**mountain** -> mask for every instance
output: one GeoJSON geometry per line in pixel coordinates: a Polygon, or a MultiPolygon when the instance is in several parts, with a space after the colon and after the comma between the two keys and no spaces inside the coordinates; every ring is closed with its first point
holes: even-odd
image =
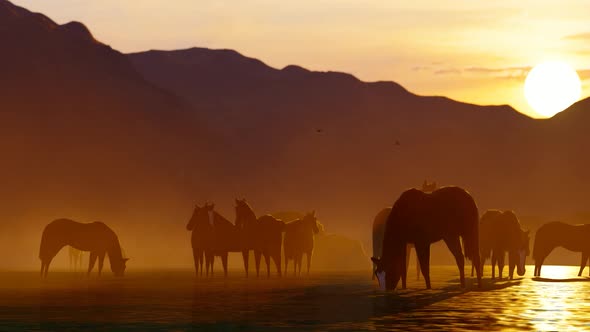
{"type": "Polygon", "coordinates": [[[185,99],[195,106],[215,107],[215,127],[224,128],[230,139],[259,152],[256,158],[267,158],[253,182],[272,192],[265,196],[252,184],[247,193],[268,202],[286,201],[309,206],[320,203],[324,211],[332,216],[368,225],[370,212],[392,203],[403,189],[419,185],[425,177],[442,183],[462,185],[474,193],[481,209],[497,207],[515,209],[524,213],[558,216],[571,211],[586,209],[584,202],[590,179],[584,170],[590,165],[590,160],[582,151],[588,147],[584,137],[589,121],[579,121],[588,116],[588,101],[582,101],[550,120],[535,120],[525,116],[508,106],[481,106],[458,102],[442,97],[417,96],[394,82],[363,82],[349,74],[333,72],[313,72],[297,66],[276,69],[231,50],[212,50],[204,48],[193,48],[185,50],[140,52],[127,56],[148,81],[185,99]],[[272,155],[272,167],[265,167],[272,155]]]}
{"type": "Polygon", "coordinates": [[[199,167],[209,168],[211,159],[207,151],[215,135],[206,125],[201,113],[183,100],[145,80],[125,55],[96,40],[83,24],[76,22],[59,25],[43,15],[31,12],[4,0],[0,0],[0,40],[2,44],[0,55],[0,149],[2,156],[0,195],[3,203],[0,212],[2,237],[19,238],[12,232],[34,230],[35,237],[52,218],[63,217],[79,218],[83,221],[132,219],[136,223],[152,213],[144,212],[147,206],[157,211],[168,209],[171,201],[189,195],[192,182],[201,183],[199,167]]]}
{"type": "MultiPolygon", "coordinates": [[[[481,211],[490,208],[515,209],[517,213],[549,218],[587,211],[586,198],[590,193],[587,116],[588,99],[549,120],[537,120],[526,117],[508,106],[478,106],[436,96],[418,96],[394,82],[364,82],[347,73],[317,72],[293,65],[278,70],[231,50],[190,49],[123,54],[96,40],[82,23],[57,24],[46,17],[0,0],[0,74],[0,148],[2,160],[0,195],[5,205],[0,213],[0,239],[35,258],[41,227],[53,218],[66,217],[87,221],[99,219],[116,226],[128,254],[139,258],[135,266],[157,263],[167,266],[191,260],[185,223],[195,202],[214,201],[219,211],[231,220],[233,197],[246,196],[258,214],[281,210],[316,210],[328,227],[340,234],[363,241],[367,249],[373,215],[396,199],[403,190],[420,185],[424,179],[463,186],[473,194],[481,211]]],[[[5,264],[20,264],[17,257],[5,264]]]]}

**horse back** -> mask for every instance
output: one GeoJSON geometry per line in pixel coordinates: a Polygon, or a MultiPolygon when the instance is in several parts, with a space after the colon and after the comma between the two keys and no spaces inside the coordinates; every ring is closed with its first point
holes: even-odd
{"type": "Polygon", "coordinates": [[[107,226],[103,222],[81,223],[67,219],[57,219],[48,224],[43,231],[42,240],[42,248],[44,245],[55,246],[63,246],[68,245],[82,251],[107,251],[118,239],[115,233],[107,226]]]}
{"type": "Polygon", "coordinates": [[[479,227],[479,217],[476,204],[470,194],[458,187],[443,187],[430,194],[414,189],[406,191],[394,205],[386,226],[386,233],[400,232],[402,237],[408,242],[421,241],[435,242],[447,236],[464,236],[479,227]]]}
{"type": "Polygon", "coordinates": [[[590,251],[590,224],[578,225],[573,225],[560,222],[551,222],[541,226],[537,231],[535,238],[534,253],[540,249],[547,249],[560,246],[571,251],[578,252],[585,252],[590,251]]]}

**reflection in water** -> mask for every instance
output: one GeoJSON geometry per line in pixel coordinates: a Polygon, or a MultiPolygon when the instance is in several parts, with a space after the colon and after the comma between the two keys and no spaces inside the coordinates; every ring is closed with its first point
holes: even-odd
{"type": "MultiPolygon", "coordinates": [[[[82,278],[74,274],[56,274],[45,281],[40,281],[36,273],[4,273],[0,275],[0,330],[110,330],[115,329],[136,331],[185,330],[208,331],[234,330],[247,331],[314,331],[318,330],[357,331],[392,330],[421,331],[427,329],[452,330],[587,330],[590,326],[590,304],[585,300],[590,289],[590,282],[556,282],[557,277],[569,280],[590,280],[586,278],[575,278],[578,268],[543,266],[543,276],[551,279],[531,279],[532,267],[526,277],[513,280],[485,280],[483,290],[476,289],[473,279],[468,279],[467,290],[459,288],[456,267],[432,267],[433,290],[425,290],[423,281],[410,280],[407,290],[385,293],[378,290],[369,273],[341,275],[314,274],[311,278],[233,278],[195,279],[193,271],[136,273],[122,279],[106,278],[82,278]]],[[[484,276],[491,275],[488,267],[484,276]]]]}

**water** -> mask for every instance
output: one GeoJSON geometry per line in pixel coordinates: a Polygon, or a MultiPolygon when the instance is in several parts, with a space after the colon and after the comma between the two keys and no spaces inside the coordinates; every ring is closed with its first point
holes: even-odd
{"type": "Polygon", "coordinates": [[[125,278],[97,277],[86,278],[79,274],[51,271],[48,280],[43,281],[33,272],[0,272],[0,331],[44,331],[49,330],[72,331],[88,330],[99,331],[115,330],[136,331],[351,331],[400,330],[408,331],[439,330],[545,330],[558,331],[590,329],[590,301],[586,300],[590,289],[590,278],[577,278],[577,267],[547,266],[543,267],[543,277],[552,279],[532,280],[532,266],[527,267],[527,275],[523,278],[493,282],[487,277],[483,290],[478,290],[469,278],[466,291],[459,287],[456,266],[435,267],[432,271],[433,290],[425,290],[423,281],[417,281],[411,272],[407,290],[386,293],[379,291],[367,273],[347,274],[312,274],[310,278],[257,279],[240,277],[241,271],[231,271],[231,278],[195,279],[191,271],[130,272],[125,278]]]}

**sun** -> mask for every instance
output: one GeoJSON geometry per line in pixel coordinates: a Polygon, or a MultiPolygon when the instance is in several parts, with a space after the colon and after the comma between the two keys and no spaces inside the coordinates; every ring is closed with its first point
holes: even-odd
{"type": "Polygon", "coordinates": [[[524,90],[525,96],[530,106],[540,115],[544,117],[550,117],[562,111],[580,99],[581,95],[581,84],[580,79],[576,71],[566,63],[558,61],[550,61],[536,65],[529,73],[525,81],[524,90]]]}

